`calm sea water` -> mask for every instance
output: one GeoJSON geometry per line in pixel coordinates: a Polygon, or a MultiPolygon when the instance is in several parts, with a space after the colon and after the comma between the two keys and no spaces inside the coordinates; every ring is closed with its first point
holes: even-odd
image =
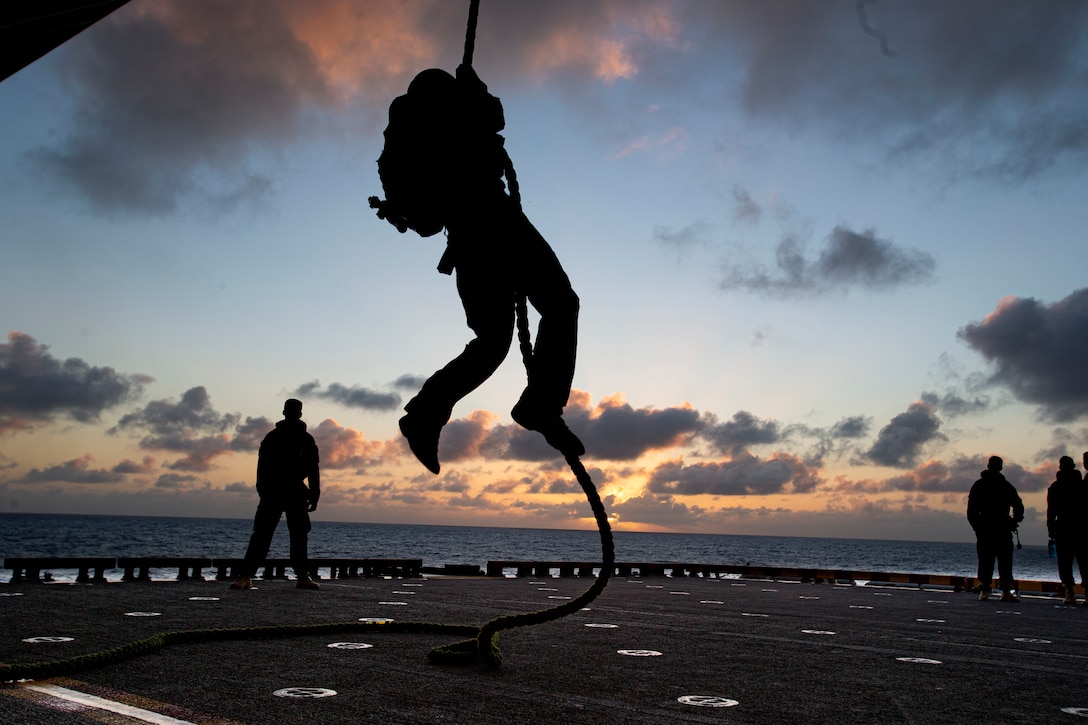
{"type": "MultiPolygon", "coordinates": [[[[625,562],[701,563],[818,568],[973,576],[977,565],[974,544],[794,537],[615,532],[616,560],[625,562]]],[[[25,514],[0,514],[0,557],[90,556],[101,557],[146,556],[242,557],[251,529],[251,520],[227,519],[25,514]]],[[[311,557],[360,557],[421,558],[425,566],[471,564],[483,567],[490,560],[600,561],[600,537],[597,531],[317,522],[310,536],[311,557]]],[[[1014,574],[1019,579],[1057,581],[1056,562],[1048,557],[1046,547],[1026,545],[1015,553],[1014,574]]],[[[282,522],[274,540],[270,557],[288,557],[287,526],[282,522]]],[[[58,580],[74,578],[74,573],[54,572],[58,580]]],[[[10,581],[10,571],[0,569],[0,581],[10,581]]]]}

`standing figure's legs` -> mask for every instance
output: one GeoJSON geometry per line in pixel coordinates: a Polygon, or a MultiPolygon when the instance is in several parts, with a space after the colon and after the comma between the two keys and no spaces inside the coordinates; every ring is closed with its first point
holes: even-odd
{"type": "Polygon", "coordinates": [[[993,573],[995,553],[991,545],[990,539],[984,536],[978,536],[976,543],[976,548],[978,559],[978,564],[977,577],[979,581],[980,594],[980,598],[987,598],[992,588],[993,573]]]}
{"type": "Polygon", "coordinates": [[[238,577],[232,587],[237,588],[248,588],[251,577],[255,575],[259,568],[266,558],[269,551],[274,533],[283,512],[283,502],[261,497],[254,519],[253,528],[244,559],[244,571],[242,576],[238,577]]]}
{"type": "Polygon", "coordinates": [[[1073,564],[1075,556],[1075,549],[1073,541],[1064,537],[1055,540],[1057,551],[1057,562],[1059,578],[1065,589],[1065,603],[1075,603],[1073,564]]]}
{"type": "Polygon", "coordinates": [[[1016,600],[1011,591],[1014,587],[1013,570],[1013,542],[1011,532],[995,542],[999,578],[1003,601],[1016,600]]]}
{"type": "Polygon", "coordinates": [[[1086,596],[1085,603],[1088,607],[1088,536],[1082,534],[1074,537],[1073,542],[1074,556],[1077,562],[1081,586],[1086,589],[1086,596]]]}
{"type": "Polygon", "coordinates": [[[305,490],[301,490],[295,501],[290,502],[285,508],[290,538],[290,556],[292,567],[295,572],[297,582],[300,588],[316,588],[316,586],[307,586],[306,582],[310,582],[308,563],[308,534],[311,529],[311,524],[307,509],[307,504],[305,490]]]}

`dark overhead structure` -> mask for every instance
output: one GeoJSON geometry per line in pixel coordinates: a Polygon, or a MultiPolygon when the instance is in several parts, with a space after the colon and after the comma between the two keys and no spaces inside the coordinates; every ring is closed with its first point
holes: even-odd
{"type": "Polygon", "coordinates": [[[128,2],[127,0],[0,0],[0,81],[4,80],[46,54],[128,2]]]}

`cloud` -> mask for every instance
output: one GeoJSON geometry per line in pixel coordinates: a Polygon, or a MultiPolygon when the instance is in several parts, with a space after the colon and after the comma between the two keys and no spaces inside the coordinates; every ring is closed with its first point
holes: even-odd
{"type": "Polygon", "coordinates": [[[707,518],[710,512],[706,509],[697,505],[689,505],[675,500],[674,496],[644,493],[638,496],[629,498],[618,502],[610,497],[603,501],[609,514],[624,523],[640,523],[681,529],[695,525],[707,518]]]}
{"type": "Polygon", "coordinates": [[[367,440],[360,431],[343,426],[333,419],[327,419],[309,431],[313,436],[318,447],[321,469],[365,469],[383,462],[387,456],[393,455],[389,449],[399,450],[398,444],[367,440]]]}
{"type": "Polygon", "coordinates": [[[826,245],[814,260],[806,259],[803,243],[795,236],[790,235],[783,239],[776,249],[776,268],[772,271],[759,264],[745,266],[729,262],[723,264],[720,287],[727,290],[735,289],[783,298],[818,295],[837,290],[856,288],[878,290],[931,281],[936,265],[935,259],[926,252],[899,248],[889,241],[877,237],[875,231],[856,232],[837,225],[826,239],[826,245]]]}
{"type": "MultiPolygon", "coordinates": [[[[1080,52],[1088,15],[1079,3],[1022,3],[995,13],[986,1],[867,4],[860,27],[858,10],[841,4],[793,2],[755,6],[742,0],[707,3],[663,3],[652,0],[556,0],[546,3],[493,3],[480,15],[475,62],[489,81],[507,87],[535,87],[546,79],[567,90],[586,114],[600,114],[603,104],[593,97],[603,87],[634,90],[668,103],[678,94],[689,104],[695,74],[708,68],[726,68],[708,88],[697,83],[699,100],[738,106],[754,123],[829,133],[848,147],[879,144],[875,164],[919,158],[947,166],[948,173],[1019,182],[1055,167],[1077,168],[1088,155],[1088,112],[1080,52]],[[868,31],[893,39],[898,55],[894,60],[876,54],[868,31]]],[[[93,209],[107,213],[169,214],[191,199],[227,209],[275,194],[276,157],[292,144],[360,125],[375,127],[413,74],[429,66],[455,67],[463,45],[464,5],[436,0],[381,2],[374,0],[248,0],[184,2],[143,0],[127,5],[58,51],[75,111],[55,139],[31,152],[33,167],[77,190],[93,209]]],[[[644,147],[683,140],[682,126],[668,123],[659,131],[630,133],[644,147]]]]}
{"type": "Polygon", "coordinates": [[[573,430],[581,437],[587,448],[595,458],[614,461],[635,460],[648,451],[666,449],[679,445],[688,440],[701,426],[699,412],[687,404],[660,409],[646,407],[635,409],[618,395],[604,398],[592,411],[588,407],[588,398],[576,405],[568,405],[565,416],[573,430]]]}
{"type": "Polygon", "coordinates": [[[1039,406],[1039,412],[1046,419],[1057,422],[1070,422],[1088,414],[1088,377],[1084,373],[1084,365],[1088,357],[1088,288],[1082,288],[1049,305],[1032,298],[1005,297],[982,322],[967,324],[956,335],[995,367],[988,383],[1007,389],[1019,400],[1039,406]]]}
{"type": "Polygon", "coordinates": [[[747,411],[737,411],[729,421],[720,424],[711,416],[707,418],[707,423],[699,435],[713,444],[722,453],[733,453],[754,445],[771,444],[780,441],[780,425],[774,421],[762,421],[747,411]]]}
{"type": "MultiPolygon", "coordinates": [[[[840,480],[830,488],[836,493],[866,494],[896,492],[934,494],[963,494],[962,503],[966,506],[966,495],[985,467],[990,454],[972,457],[956,456],[949,462],[930,460],[911,470],[885,479],[852,481],[840,480]]],[[[1021,465],[1006,459],[1003,473],[1021,494],[1034,493],[1046,490],[1054,476],[1045,469],[1028,470],[1021,465]]],[[[1056,470],[1057,466],[1055,461],[1052,468],[1056,470]]]]}
{"type": "Polygon", "coordinates": [[[201,480],[196,476],[185,474],[167,473],[160,476],[154,483],[155,488],[171,490],[189,490],[195,488],[194,484],[198,483],[201,480]]]}
{"type": "MultiPolygon", "coordinates": [[[[359,125],[378,126],[392,98],[402,93],[411,77],[425,67],[457,65],[463,44],[467,6],[435,0],[390,3],[373,0],[242,0],[185,2],[143,0],[120,9],[62,50],[62,72],[76,104],[68,131],[29,154],[33,167],[77,191],[93,209],[106,213],[171,214],[191,199],[225,210],[275,194],[275,161],[285,146],[359,125]]],[[[496,77],[523,81],[555,74],[590,78],[600,84],[637,76],[646,46],[671,41],[677,33],[668,13],[649,1],[567,2],[495,4],[480,16],[477,64],[499,68],[496,77]]],[[[663,144],[676,144],[676,132],[659,140],[663,144]]]]}
{"type": "Polygon", "coordinates": [[[302,385],[297,388],[294,394],[300,397],[314,397],[332,401],[344,406],[378,411],[395,410],[401,405],[401,397],[395,393],[381,393],[357,386],[348,387],[336,382],[332,383],[322,390],[319,381],[313,381],[302,385]]]}
{"type": "Polygon", "coordinates": [[[215,410],[205,386],[196,386],[186,391],[177,402],[167,399],[149,402],[143,409],[124,415],[108,433],[116,434],[122,431],[133,431],[144,436],[140,442],[140,448],[183,453],[184,457],[163,465],[170,469],[199,472],[207,471],[214,467],[214,458],[235,452],[256,450],[260,440],[273,426],[268,419],[247,417],[244,423],[240,423],[241,415],[236,413],[222,414],[215,410]]]}
{"type": "Polygon", "coordinates": [[[908,410],[893,417],[891,421],[879,431],[877,438],[865,455],[870,461],[879,465],[904,468],[914,465],[926,444],[936,440],[944,440],[944,436],[939,432],[941,421],[936,415],[935,406],[922,401],[916,401],[909,406],[908,410]]]}
{"type": "Polygon", "coordinates": [[[386,105],[400,76],[428,65],[437,49],[420,27],[435,8],[431,3],[355,3],[316,0],[302,5],[285,0],[175,3],[150,1],[130,4],[97,25],[66,50],[64,70],[77,103],[71,131],[55,145],[41,147],[31,155],[38,167],[79,191],[95,209],[107,212],[170,213],[187,197],[200,196],[218,204],[267,192],[271,180],[252,162],[251,152],[276,152],[278,147],[320,128],[320,114],[368,99],[386,105]]]}
{"type": "Polygon", "coordinates": [[[143,386],[153,380],[147,375],[118,373],[113,368],[92,366],[79,358],[57,359],[50,354],[48,345],[41,344],[25,333],[11,331],[5,343],[0,344],[0,434],[30,429],[36,424],[51,421],[61,416],[83,423],[95,422],[104,411],[137,399],[143,392],[143,386]]]}
{"type": "Polygon", "coordinates": [[[762,207],[758,203],[747,190],[739,186],[733,186],[732,193],[734,204],[733,218],[739,222],[750,223],[757,223],[761,220],[763,213],[762,207]]]}
{"type": "Polygon", "coordinates": [[[985,412],[991,409],[994,405],[993,401],[987,396],[981,395],[976,395],[970,398],[966,398],[952,390],[944,393],[926,392],[921,393],[920,399],[949,417],[954,417],[985,412]]]}
{"type": "Polygon", "coordinates": [[[398,377],[393,383],[393,387],[400,389],[414,392],[420,389],[427,379],[425,376],[421,376],[406,374],[398,377]]]}
{"type": "Polygon", "coordinates": [[[155,435],[168,435],[196,431],[221,432],[236,425],[241,417],[237,414],[220,415],[212,406],[209,394],[204,386],[196,386],[186,391],[176,403],[170,400],[159,400],[148,403],[142,410],[127,414],[120,419],[117,425],[118,429],[132,428],[143,429],[155,435]]]}
{"type": "MultiPolygon", "coordinates": [[[[1088,152],[1088,105],[1083,78],[1082,40],[1088,27],[1088,10],[1079,3],[1022,3],[1003,6],[999,13],[985,0],[867,4],[866,24],[887,34],[898,55],[893,60],[876,54],[873,40],[860,29],[856,9],[842,4],[796,2],[755,5],[738,0],[682,6],[681,41],[688,54],[704,65],[713,59],[736,70],[739,84],[724,80],[723,94],[738,101],[754,122],[830,132],[851,146],[859,139],[880,144],[883,157],[873,163],[925,159],[944,166],[952,177],[966,174],[1018,183],[1055,167],[1082,165],[1088,152]]],[[[675,61],[657,69],[662,84],[675,83],[688,66],[675,61]]]]}
{"type": "Polygon", "coordinates": [[[84,484],[115,484],[121,482],[124,477],[124,473],[117,470],[99,469],[92,469],[93,456],[88,454],[61,464],[43,469],[32,469],[14,483],[55,483],[53,482],[84,484]]]}
{"type": "Polygon", "coordinates": [[[706,222],[695,222],[675,231],[670,228],[661,226],[655,227],[653,233],[654,240],[669,248],[674,249],[682,253],[693,247],[700,246],[708,246],[707,233],[710,227],[706,222]]]}
{"type": "Polygon", "coordinates": [[[870,419],[863,416],[849,416],[835,423],[830,430],[831,438],[850,439],[863,437],[868,434],[871,423],[870,419]]]}
{"type": "Polygon", "coordinates": [[[654,493],[681,495],[762,495],[811,492],[821,481],[814,469],[808,466],[795,456],[785,453],[775,453],[770,458],[762,459],[741,450],[731,460],[684,465],[680,459],[663,464],[653,471],[647,483],[647,490],[654,493]]]}

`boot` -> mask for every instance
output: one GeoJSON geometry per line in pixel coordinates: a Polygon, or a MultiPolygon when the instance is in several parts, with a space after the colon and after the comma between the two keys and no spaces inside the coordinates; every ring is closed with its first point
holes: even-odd
{"type": "Polygon", "coordinates": [[[308,590],[319,590],[320,586],[317,582],[309,578],[309,576],[303,575],[298,578],[296,588],[308,590]]]}
{"type": "Polygon", "coordinates": [[[252,588],[252,584],[251,577],[247,576],[240,576],[230,585],[230,589],[235,590],[243,590],[252,588]]]}

